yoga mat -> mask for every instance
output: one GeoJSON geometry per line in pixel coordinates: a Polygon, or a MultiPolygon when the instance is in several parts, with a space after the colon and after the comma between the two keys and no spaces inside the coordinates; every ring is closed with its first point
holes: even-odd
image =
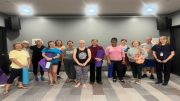
{"type": "Polygon", "coordinates": [[[24,85],[28,85],[29,83],[29,69],[26,67],[24,67],[23,70],[23,83],[24,85]]]}
{"type": "Polygon", "coordinates": [[[98,50],[96,56],[96,58],[100,58],[103,60],[100,61],[95,61],[95,66],[97,67],[101,67],[103,63],[104,54],[105,56],[104,50],[98,50]]]}

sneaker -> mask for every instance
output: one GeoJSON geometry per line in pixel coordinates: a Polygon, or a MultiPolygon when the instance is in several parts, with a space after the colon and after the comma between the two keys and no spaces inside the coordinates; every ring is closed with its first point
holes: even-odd
{"type": "Polygon", "coordinates": [[[102,81],[98,81],[97,83],[101,85],[103,84],[102,81]]]}
{"type": "Polygon", "coordinates": [[[161,84],[163,82],[158,81],[154,84],[161,84]]]}
{"type": "Polygon", "coordinates": [[[139,78],[136,83],[137,84],[141,84],[141,80],[139,78]]]}
{"type": "Polygon", "coordinates": [[[58,74],[57,79],[61,79],[63,78],[59,75],[58,74]]]}
{"type": "Polygon", "coordinates": [[[122,79],[123,80],[119,80],[119,82],[124,83],[126,82],[122,79]]]}
{"type": "Polygon", "coordinates": [[[161,85],[166,86],[169,84],[164,82],[164,83],[161,85]]]}
{"type": "Polygon", "coordinates": [[[143,74],[142,78],[146,78],[147,76],[147,74],[143,74]]]}
{"type": "Polygon", "coordinates": [[[95,83],[91,81],[90,80],[90,84],[93,85],[95,83]]]}
{"type": "Polygon", "coordinates": [[[36,75],[35,77],[35,81],[39,81],[39,79],[36,75]]]}
{"type": "Polygon", "coordinates": [[[45,81],[44,77],[42,75],[41,77],[41,81],[45,81]]]}
{"type": "Polygon", "coordinates": [[[152,75],[151,74],[150,79],[154,79],[154,75],[152,75]]]}
{"type": "Polygon", "coordinates": [[[117,80],[118,79],[113,79],[114,84],[117,80]]]}

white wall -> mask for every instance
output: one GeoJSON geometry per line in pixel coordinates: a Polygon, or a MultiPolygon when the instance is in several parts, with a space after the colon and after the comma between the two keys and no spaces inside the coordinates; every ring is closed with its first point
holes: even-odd
{"type": "Polygon", "coordinates": [[[159,32],[157,29],[156,23],[156,19],[155,18],[145,17],[147,18],[139,17],[104,17],[96,18],[76,17],[65,17],[67,18],[53,17],[46,18],[38,17],[34,17],[32,18],[22,18],[21,21],[21,30],[19,35],[14,33],[11,34],[11,38],[9,39],[8,44],[9,49],[11,48],[11,44],[16,41],[19,41],[26,40],[30,41],[30,43],[33,38],[41,38],[46,43],[50,40],[55,40],[59,39],[64,41],[65,42],[69,40],[71,40],[75,41],[75,45],[77,45],[78,40],[82,39],[86,40],[88,45],[90,45],[90,41],[94,38],[98,39],[100,44],[105,47],[109,45],[110,43],[110,39],[113,37],[117,37],[119,40],[123,38],[129,39],[128,40],[130,44],[132,40],[139,40],[143,42],[144,42],[146,36],[159,37],[159,32]]]}
{"type": "Polygon", "coordinates": [[[180,12],[175,14],[172,16],[172,26],[180,25],[180,12]]]}
{"type": "Polygon", "coordinates": [[[5,25],[4,20],[4,16],[0,14],[0,26],[4,27],[5,25]]]}

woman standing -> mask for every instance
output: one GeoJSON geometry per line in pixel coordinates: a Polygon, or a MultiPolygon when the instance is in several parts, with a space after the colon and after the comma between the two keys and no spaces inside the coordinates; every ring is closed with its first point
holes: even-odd
{"type": "Polygon", "coordinates": [[[91,59],[91,53],[90,49],[86,48],[85,46],[85,42],[84,40],[80,40],[79,43],[79,47],[76,49],[75,49],[73,54],[73,58],[75,62],[76,75],[76,79],[78,83],[75,85],[76,88],[80,86],[82,83],[83,87],[84,88],[88,87],[86,85],[86,83],[88,76],[89,63],[91,59]]]}
{"type": "Polygon", "coordinates": [[[76,76],[76,72],[74,67],[73,52],[75,48],[73,46],[73,41],[68,41],[67,44],[67,48],[63,50],[62,59],[63,59],[65,71],[68,77],[68,78],[66,82],[67,83],[72,81],[75,82],[76,76]]]}
{"type": "Polygon", "coordinates": [[[98,45],[98,41],[97,39],[93,39],[91,42],[92,44],[89,48],[91,52],[91,57],[92,55],[90,63],[90,82],[92,85],[93,83],[94,85],[95,79],[98,84],[102,84],[102,75],[101,77],[102,73],[101,75],[102,64],[105,53],[103,47],[98,45]],[[97,61],[98,62],[102,63],[99,65],[97,65],[97,61]],[[98,56],[98,57],[96,56],[100,54],[102,56],[98,56]]]}
{"type": "Polygon", "coordinates": [[[127,68],[129,61],[129,60],[127,56],[127,51],[129,50],[129,46],[127,44],[127,40],[125,39],[121,39],[121,41],[120,46],[124,49],[125,55],[125,64],[123,64],[122,73],[122,74],[124,78],[127,70],[127,68]]]}
{"type": "Polygon", "coordinates": [[[113,64],[113,70],[112,74],[113,78],[113,82],[116,82],[117,80],[117,76],[119,80],[119,81],[124,83],[125,82],[123,78],[122,71],[122,64],[126,63],[125,62],[125,53],[123,48],[118,45],[117,44],[117,40],[118,42],[117,38],[112,38],[111,41],[111,46],[108,46],[105,51],[107,56],[107,60],[109,64],[113,64]]]}
{"type": "Polygon", "coordinates": [[[136,40],[132,42],[132,48],[130,48],[127,54],[127,55],[129,59],[133,74],[134,80],[135,78],[135,83],[138,84],[140,84],[141,83],[142,69],[144,61],[147,56],[147,53],[140,47],[141,43],[138,41],[136,40]]]}
{"type": "Polygon", "coordinates": [[[9,91],[9,89],[11,85],[14,81],[15,78],[18,77],[19,77],[18,82],[18,87],[19,89],[23,89],[27,88],[23,86],[22,81],[22,70],[24,67],[28,67],[29,69],[30,61],[30,57],[28,52],[24,50],[23,51],[23,46],[20,42],[16,42],[13,46],[13,50],[11,52],[10,50],[9,57],[12,62],[11,67],[11,69],[10,76],[8,80],[7,79],[7,84],[5,86],[4,94],[7,94],[9,91]]]}
{"type": "Polygon", "coordinates": [[[41,66],[38,65],[38,63],[43,57],[42,56],[42,52],[41,52],[44,48],[44,47],[41,40],[36,40],[35,43],[37,45],[30,46],[30,48],[32,51],[32,56],[31,61],[32,59],[33,70],[35,81],[39,81],[38,74],[38,66],[40,68],[41,80],[44,81],[44,76],[43,78],[44,72],[45,71],[43,71],[41,66]]]}
{"type": "Polygon", "coordinates": [[[157,80],[156,84],[164,83],[162,85],[166,86],[168,83],[170,78],[171,66],[172,59],[175,54],[175,52],[171,45],[170,44],[168,40],[168,37],[164,36],[161,36],[159,39],[159,43],[152,48],[153,52],[153,55],[156,60],[156,70],[158,82],[157,80]],[[163,82],[162,76],[162,72],[164,72],[164,80],[163,82]]]}
{"type": "Polygon", "coordinates": [[[55,42],[53,41],[49,41],[48,44],[48,48],[44,48],[42,51],[42,55],[45,59],[46,58],[47,61],[51,62],[50,69],[49,67],[48,73],[50,85],[57,84],[58,83],[57,80],[57,75],[58,61],[60,60],[58,60],[60,56],[61,52],[60,50],[55,47],[55,42]]]}
{"type": "MultiPolygon", "coordinates": [[[[56,48],[60,50],[62,52],[65,48],[65,46],[64,46],[62,41],[60,40],[56,40],[55,42],[56,48]]],[[[60,56],[58,64],[57,74],[57,78],[60,79],[61,79],[60,75],[59,75],[61,67],[63,61],[62,60],[62,56],[60,56]]]]}

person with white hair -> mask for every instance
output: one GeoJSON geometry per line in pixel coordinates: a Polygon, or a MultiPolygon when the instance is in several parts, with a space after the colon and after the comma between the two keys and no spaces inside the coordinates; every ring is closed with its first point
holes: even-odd
{"type": "Polygon", "coordinates": [[[77,83],[75,86],[76,88],[80,86],[82,83],[83,87],[84,88],[88,87],[86,86],[86,82],[88,78],[89,63],[91,59],[91,53],[90,49],[86,48],[85,43],[85,41],[84,40],[80,40],[79,43],[79,47],[75,49],[73,54],[73,58],[75,62],[76,75],[77,83]]]}

